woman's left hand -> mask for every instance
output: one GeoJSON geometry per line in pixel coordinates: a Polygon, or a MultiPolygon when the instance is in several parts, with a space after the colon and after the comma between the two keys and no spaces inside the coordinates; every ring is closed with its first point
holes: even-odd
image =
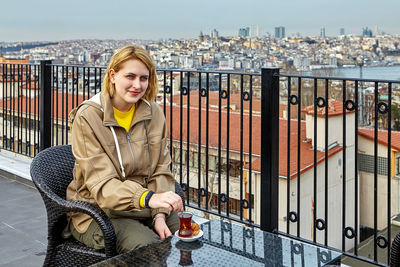
{"type": "Polygon", "coordinates": [[[154,228],[156,232],[157,232],[161,239],[163,239],[172,235],[172,234],[167,225],[166,222],[165,216],[161,216],[157,215],[160,216],[156,218],[154,222],[154,228]]]}

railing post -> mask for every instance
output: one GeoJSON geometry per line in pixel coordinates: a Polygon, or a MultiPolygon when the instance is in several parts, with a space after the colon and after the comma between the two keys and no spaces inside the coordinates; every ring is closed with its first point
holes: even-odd
{"type": "Polygon", "coordinates": [[[44,60],[40,62],[40,121],[39,125],[40,129],[40,151],[51,146],[51,65],[52,61],[48,60],[44,60]]]}
{"type": "Polygon", "coordinates": [[[274,68],[270,69],[262,69],[261,90],[262,109],[261,118],[261,210],[260,222],[261,230],[271,232],[278,229],[278,225],[279,177],[278,168],[279,170],[279,77],[274,74],[279,74],[279,68],[274,68]]]}

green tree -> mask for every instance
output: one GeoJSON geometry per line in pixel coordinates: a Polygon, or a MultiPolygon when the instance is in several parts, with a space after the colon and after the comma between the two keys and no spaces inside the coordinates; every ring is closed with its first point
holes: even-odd
{"type": "Polygon", "coordinates": [[[392,122],[393,130],[395,130],[399,131],[400,129],[400,105],[396,103],[392,103],[391,111],[392,113],[392,122]]]}

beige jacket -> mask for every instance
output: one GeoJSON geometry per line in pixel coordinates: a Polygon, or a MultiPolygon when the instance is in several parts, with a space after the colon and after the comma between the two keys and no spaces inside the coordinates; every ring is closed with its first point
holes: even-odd
{"type": "MultiPolygon", "coordinates": [[[[137,101],[135,113],[129,132],[118,124],[114,117],[114,113],[109,95],[103,91],[86,101],[70,112],[70,120],[73,120],[72,129],[72,150],[76,160],[74,168],[74,178],[67,189],[67,200],[81,200],[91,202],[96,204],[107,213],[112,210],[123,211],[138,211],[142,209],[139,205],[140,196],[148,189],[158,192],[175,191],[173,176],[169,168],[171,161],[166,139],[167,131],[165,118],[161,109],[156,103],[143,100],[137,101]]],[[[92,220],[88,215],[81,213],[71,213],[68,217],[79,232],[84,233],[87,229],[92,220]]],[[[152,216],[160,212],[169,213],[168,209],[152,209],[152,216]]]]}

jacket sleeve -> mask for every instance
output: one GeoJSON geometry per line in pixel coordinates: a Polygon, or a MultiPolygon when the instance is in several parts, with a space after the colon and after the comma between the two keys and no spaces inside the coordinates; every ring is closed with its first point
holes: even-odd
{"type": "Polygon", "coordinates": [[[75,175],[77,191],[86,187],[90,193],[89,197],[93,197],[96,203],[103,209],[126,210],[137,210],[141,209],[139,203],[140,197],[147,189],[135,182],[130,180],[120,181],[118,173],[112,161],[103,148],[98,138],[94,133],[86,118],[78,113],[73,123],[72,132],[72,150],[76,160],[75,175]]]}
{"type": "MultiPolygon", "coordinates": [[[[163,123],[163,131],[161,137],[159,159],[152,159],[157,161],[157,164],[155,170],[149,180],[148,189],[149,189],[157,193],[171,191],[175,192],[175,180],[170,170],[171,159],[167,143],[167,132],[166,121],[164,115],[161,110],[161,123],[163,123]]],[[[168,215],[170,214],[170,210],[163,208],[156,209],[152,209],[152,215],[153,217],[158,213],[162,212],[168,215]]]]}

